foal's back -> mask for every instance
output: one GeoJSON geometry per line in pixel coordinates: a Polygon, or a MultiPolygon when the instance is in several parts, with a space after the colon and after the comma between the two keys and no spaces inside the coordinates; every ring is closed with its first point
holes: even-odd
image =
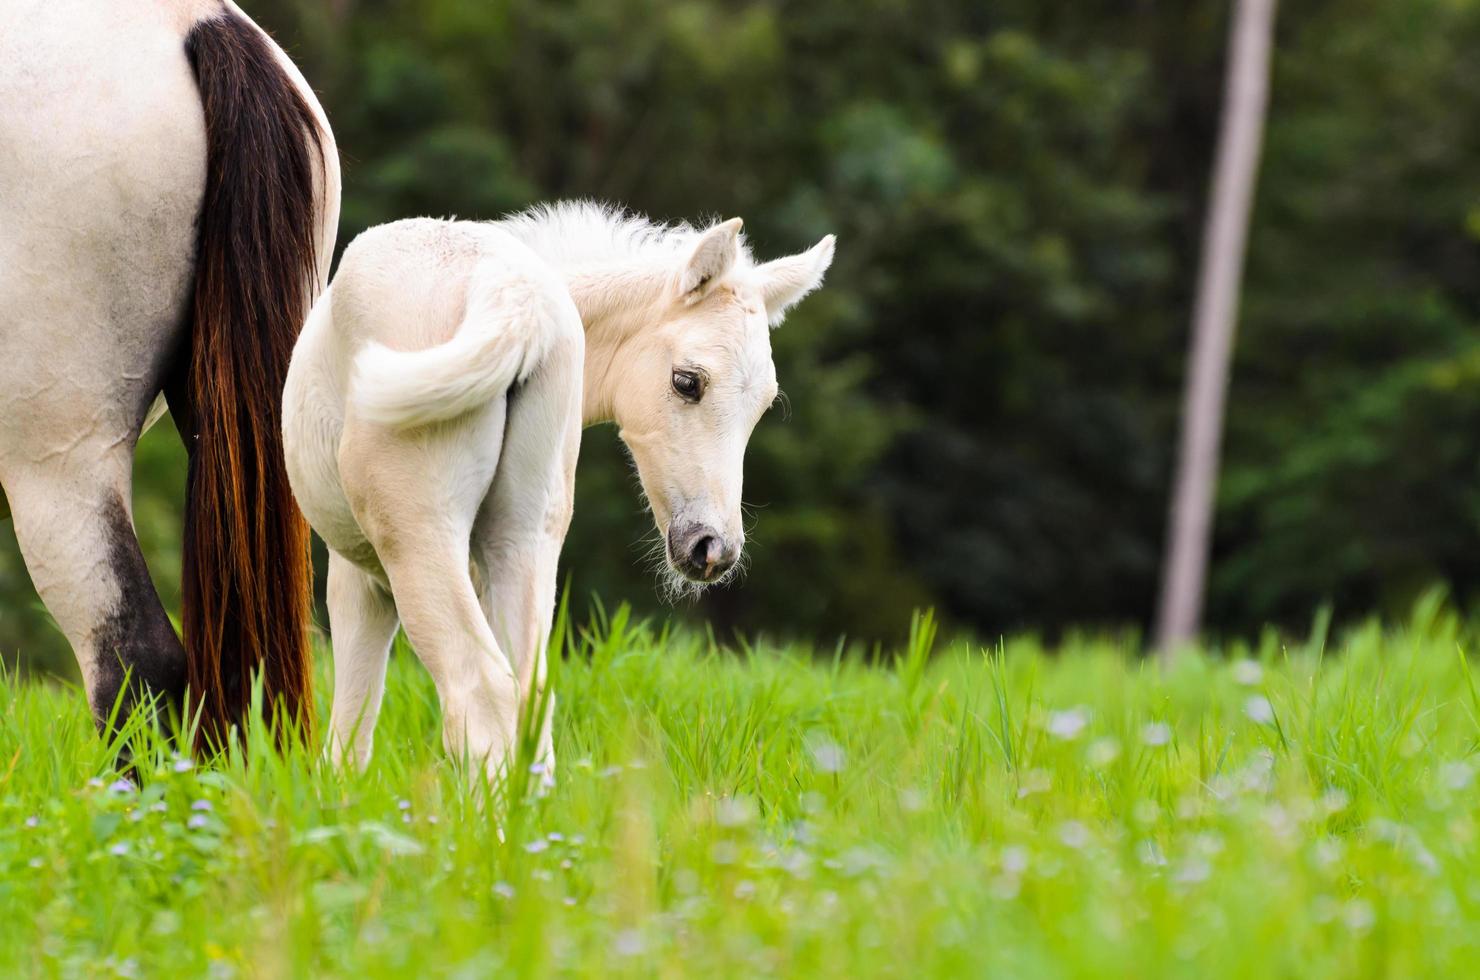
{"type": "Polygon", "coordinates": [[[514,261],[538,262],[521,244],[490,224],[417,218],[374,227],[357,237],[347,248],[334,282],[334,317],[341,340],[355,349],[372,339],[401,350],[417,350],[443,343],[451,338],[463,318],[471,275],[479,262],[494,255],[514,261]]]}

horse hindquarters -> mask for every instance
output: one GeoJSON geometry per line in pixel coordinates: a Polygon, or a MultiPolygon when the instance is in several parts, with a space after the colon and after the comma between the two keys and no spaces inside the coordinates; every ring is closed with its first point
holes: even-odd
{"type": "MultiPolygon", "coordinates": [[[[297,555],[292,504],[278,475],[277,392],[291,339],[332,244],[338,171],[326,126],[317,153],[306,143],[315,126],[312,95],[274,45],[230,5],[188,0],[139,6],[92,0],[9,0],[0,6],[0,144],[15,151],[0,154],[0,366],[0,473],[32,580],[77,654],[95,713],[108,712],[126,671],[155,691],[178,697],[186,686],[185,656],[147,575],[130,517],[132,451],[149,405],[165,386],[193,457],[191,539],[186,551],[187,636],[200,664],[214,664],[222,649],[265,649],[272,664],[301,657],[303,617],[301,599],[284,609],[239,568],[273,568],[269,553],[297,555]],[[173,372],[189,322],[196,327],[189,371],[173,372]],[[241,552],[216,545],[228,535],[241,552]],[[191,27],[200,12],[214,19],[191,27]]],[[[220,699],[211,670],[196,670],[196,689],[220,699]]],[[[296,596],[307,583],[288,568],[280,583],[296,596]]]]}
{"type": "Polygon", "coordinates": [[[184,653],[148,576],[131,520],[131,458],[145,413],[163,383],[171,353],[181,338],[189,292],[205,153],[197,96],[175,25],[155,17],[156,8],[55,0],[14,0],[0,5],[0,147],[0,264],[0,475],[25,563],[40,596],[72,646],[100,727],[116,705],[126,673],[141,688],[177,700],[185,688],[184,653]]]}

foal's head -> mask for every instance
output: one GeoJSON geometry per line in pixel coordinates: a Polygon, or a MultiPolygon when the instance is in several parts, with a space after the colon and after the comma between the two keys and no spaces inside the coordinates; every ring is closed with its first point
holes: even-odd
{"type": "Polygon", "coordinates": [[[741,220],[735,218],[700,233],[677,257],[654,321],[632,337],[613,366],[622,376],[608,379],[612,412],[633,458],[663,543],[667,567],[677,575],[673,583],[682,587],[711,585],[724,580],[736,566],[744,543],[741,508],[743,456],[754,426],[779,395],[769,336],[792,305],[819,286],[833,256],[834,238],[828,235],[809,251],[756,265],[740,241],[741,220]]]}

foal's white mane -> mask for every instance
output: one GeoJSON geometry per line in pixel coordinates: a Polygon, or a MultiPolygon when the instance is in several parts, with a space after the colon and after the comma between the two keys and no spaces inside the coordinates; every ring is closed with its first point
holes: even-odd
{"type": "MultiPolygon", "coordinates": [[[[537,205],[498,221],[498,225],[516,237],[551,264],[565,269],[618,264],[673,264],[704,232],[686,222],[670,223],[658,222],[620,207],[590,200],[574,200],[537,205]]],[[[742,236],[734,272],[744,271],[753,266],[753,260],[742,236]]]]}

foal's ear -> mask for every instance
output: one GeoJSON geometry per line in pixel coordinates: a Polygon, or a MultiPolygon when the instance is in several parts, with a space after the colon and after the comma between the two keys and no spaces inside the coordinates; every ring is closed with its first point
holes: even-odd
{"type": "Polygon", "coordinates": [[[835,235],[828,235],[808,251],[768,262],[754,270],[759,282],[770,325],[775,328],[781,323],[790,308],[821,285],[825,273],[834,258],[835,235]]]}
{"type": "Polygon", "coordinates": [[[704,296],[711,285],[719,281],[737,261],[739,250],[738,235],[744,222],[739,218],[734,218],[714,226],[702,234],[694,246],[680,275],[679,292],[686,302],[695,302],[704,296]]]}

